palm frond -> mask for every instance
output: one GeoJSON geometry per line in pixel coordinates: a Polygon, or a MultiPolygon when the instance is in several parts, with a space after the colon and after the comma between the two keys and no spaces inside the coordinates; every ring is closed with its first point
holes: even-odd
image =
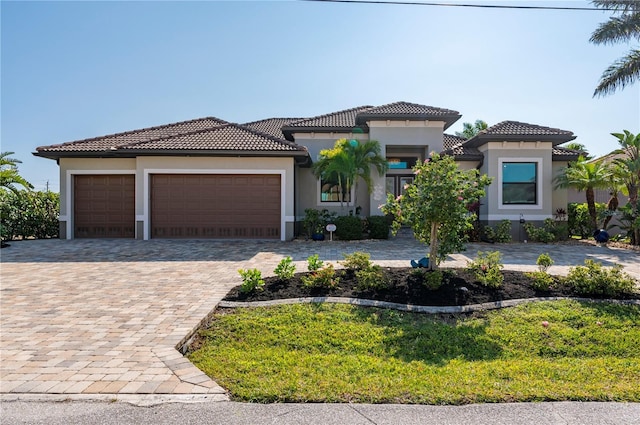
{"type": "Polygon", "coordinates": [[[640,10],[640,2],[637,0],[593,0],[592,2],[596,7],[623,12],[632,11],[636,11],[640,10]]]}
{"type": "Polygon", "coordinates": [[[624,14],[618,17],[612,17],[607,21],[599,25],[595,31],[591,34],[590,42],[597,44],[614,44],[620,42],[625,42],[635,38],[636,39],[640,38],[640,13],[633,13],[631,14],[624,14]]]}
{"type": "Polygon", "coordinates": [[[593,94],[594,97],[607,95],[636,82],[640,77],[640,50],[632,50],[629,54],[617,60],[603,72],[600,81],[593,94]]]}

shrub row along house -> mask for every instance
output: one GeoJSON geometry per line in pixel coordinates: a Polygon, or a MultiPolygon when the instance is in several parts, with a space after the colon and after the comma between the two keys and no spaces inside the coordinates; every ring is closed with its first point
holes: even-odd
{"type": "Polygon", "coordinates": [[[552,216],[556,209],[568,207],[566,190],[553,190],[553,176],[570,161],[577,159],[579,153],[557,146],[575,138],[573,132],[514,121],[504,121],[485,130],[468,140],[444,133],[461,116],[458,111],[404,102],[379,106],[363,106],[309,118],[272,118],[239,125],[210,117],[37,148],[34,155],[56,160],[60,168],[60,234],[62,238],[118,237],[144,239],[157,238],[235,238],[288,240],[295,236],[295,227],[307,208],[322,209],[348,214],[340,202],[336,182],[320,181],[310,169],[322,149],[331,148],[337,139],[378,141],[390,166],[384,176],[373,170],[371,191],[364,185],[358,185],[359,194],[346,194],[345,200],[357,199],[358,212],[363,216],[382,214],[377,207],[385,201],[388,191],[398,196],[413,179],[412,166],[433,151],[453,156],[464,169],[475,168],[495,178],[478,210],[481,221],[490,225],[505,219],[539,222],[552,216]]]}

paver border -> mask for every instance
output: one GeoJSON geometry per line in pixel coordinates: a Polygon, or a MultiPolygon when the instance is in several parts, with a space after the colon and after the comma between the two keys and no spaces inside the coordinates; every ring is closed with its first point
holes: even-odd
{"type": "Polygon", "coordinates": [[[303,298],[294,298],[264,301],[245,302],[225,301],[221,301],[217,307],[222,308],[243,308],[312,303],[325,303],[348,304],[369,307],[376,307],[392,309],[402,311],[431,314],[438,314],[467,313],[511,307],[527,303],[536,302],[566,300],[571,300],[583,302],[608,303],[627,305],[640,305],[640,300],[598,299],[574,297],[542,297],[507,300],[460,306],[425,306],[395,303],[390,302],[356,298],[336,297],[305,297],[303,298]]]}

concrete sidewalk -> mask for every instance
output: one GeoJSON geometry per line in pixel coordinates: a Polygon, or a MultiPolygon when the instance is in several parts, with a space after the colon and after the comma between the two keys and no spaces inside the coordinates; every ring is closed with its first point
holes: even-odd
{"type": "Polygon", "coordinates": [[[640,403],[557,402],[541,403],[489,404],[457,406],[336,404],[255,404],[227,402],[186,404],[182,403],[167,403],[150,407],[139,407],[124,403],[92,402],[2,402],[2,424],[93,425],[120,425],[153,423],[157,425],[193,424],[224,425],[262,425],[266,424],[291,425],[319,424],[352,425],[424,425],[428,424],[447,425],[511,425],[515,424],[556,425],[635,425],[640,424],[640,403]]]}

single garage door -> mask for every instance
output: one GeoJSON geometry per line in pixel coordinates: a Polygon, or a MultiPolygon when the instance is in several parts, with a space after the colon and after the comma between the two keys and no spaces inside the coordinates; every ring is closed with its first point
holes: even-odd
{"type": "Polygon", "coordinates": [[[280,203],[281,197],[280,175],[172,175],[159,174],[151,176],[151,238],[173,238],[262,239],[280,239],[281,213],[280,203]]]}
{"type": "Polygon", "coordinates": [[[74,238],[135,238],[135,175],[74,175],[74,238]]]}

